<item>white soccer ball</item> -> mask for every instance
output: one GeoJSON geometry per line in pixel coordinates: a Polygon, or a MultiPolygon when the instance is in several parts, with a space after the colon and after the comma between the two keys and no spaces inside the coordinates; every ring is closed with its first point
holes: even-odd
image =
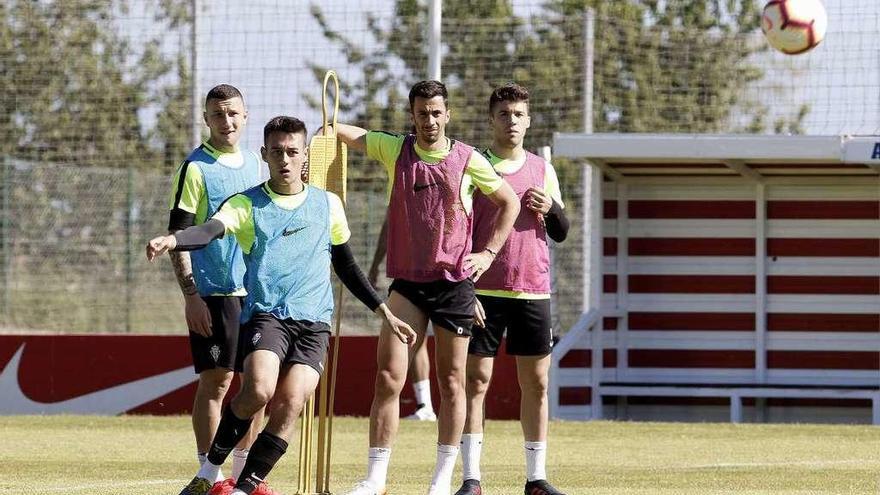
{"type": "Polygon", "coordinates": [[[819,44],[824,38],[827,26],[827,13],[820,0],[771,0],[763,7],[762,30],[770,45],[781,52],[791,55],[807,52],[819,44]]]}

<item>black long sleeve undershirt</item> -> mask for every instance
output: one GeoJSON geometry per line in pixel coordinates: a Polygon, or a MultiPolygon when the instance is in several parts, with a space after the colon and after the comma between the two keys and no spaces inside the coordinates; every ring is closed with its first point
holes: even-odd
{"type": "Polygon", "coordinates": [[[563,242],[567,237],[570,225],[568,220],[561,205],[555,201],[553,201],[550,210],[545,216],[545,223],[548,236],[556,242],[563,242]]]}
{"type": "Polygon", "coordinates": [[[189,227],[174,234],[177,241],[177,245],[173,251],[191,251],[203,248],[215,239],[223,237],[225,230],[225,226],[220,220],[214,219],[210,219],[206,222],[196,226],[189,227]]]}
{"type": "Polygon", "coordinates": [[[334,270],[339,278],[350,292],[360,301],[372,311],[379,307],[383,302],[379,296],[368,281],[366,276],[356,262],[348,243],[338,245],[331,246],[331,259],[334,270]]]}
{"type": "MultiPolygon", "coordinates": [[[[369,283],[366,276],[357,264],[348,243],[331,246],[331,261],[336,274],[350,292],[360,301],[372,311],[379,307],[383,301],[369,283]]],[[[173,251],[188,251],[201,249],[215,239],[222,237],[225,231],[225,226],[220,220],[212,219],[202,224],[188,228],[175,234],[177,245],[173,251]]]]}

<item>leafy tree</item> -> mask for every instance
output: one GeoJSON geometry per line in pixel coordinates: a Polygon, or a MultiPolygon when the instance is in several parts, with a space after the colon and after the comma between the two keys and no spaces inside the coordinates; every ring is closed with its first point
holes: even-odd
{"type": "MultiPolygon", "coordinates": [[[[753,0],[704,1],[700,0],[546,0],[542,12],[527,20],[514,15],[510,1],[472,2],[464,0],[449,0],[443,3],[443,78],[449,88],[453,113],[450,134],[475,144],[486,144],[486,102],[492,87],[513,79],[531,89],[533,123],[526,146],[532,148],[552,142],[552,132],[582,130],[584,11],[589,7],[595,11],[593,128],[595,132],[717,132],[729,130],[734,116],[749,123],[739,131],[764,132],[767,110],[759,103],[743,98],[745,88],[764,77],[762,71],[749,60],[761,47],[744,41],[744,36],[758,31],[760,8],[753,0]]],[[[366,25],[378,48],[370,51],[336,31],[318,7],[311,7],[328,40],[337,44],[352,65],[361,69],[363,79],[344,85],[346,108],[353,121],[368,128],[406,129],[408,125],[405,97],[409,85],[424,77],[427,57],[424,27],[427,23],[427,5],[417,0],[396,0],[394,15],[388,26],[372,15],[366,25]]],[[[790,118],[773,123],[774,130],[798,131],[808,108],[804,107],[790,118]]],[[[315,66],[316,77],[323,75],[323,68],[315,66]]]]}
{"type": "Polygon", "coordinates": [[[0,323],[21,327],[79,330],[110,329],[121,326],[119,313],[130,305],[120,287],[133,288],[131,258],[139,250],[138,222],[147,225],[146,232],[159,232],[164,220],[158,215],[137,216],[165,199],[150,189],[157,174],[142,173],[175,166],[189,150],[191,76],[182,54],[170,52],[166,38],[189,29],[190,17],[187,0],[151,0],[147,3],[124,0],[5,0],[0,3],[0,171],[0,248],[0,303],[0,323]],[[159,29],[139,31],[137,38],[124,30],[126,19],[147,14],[159,29]],[[108,173],[106,168],[128,168],[130,173],[108,173]],[[5,159],[24,166],[6,167],[5,159]],[[80,304],[71,309],[72,293],[80,304]],[[138,9],[136,15],[129,11],[129,5],[138,9]]]}
{"type": "Polygon", "coordinates": [[[190,15],[181,7],[187,3],[182,0],[161,0],[146,7],[155,13],[155,21],[168,29],[146,38],[133,39],[122,33],[116,19],[128,12],[128,1],[55,0],[51,1],[9,0],[0,4],[0,74],[5,96],[0,99],[0,155],[27,160],[55,163],[80,163],[116,167],[132,164],[145,168],[160,166],[170,147],[178,157],[187,151],[177,137],[186,133],[189,117],[180,115],[189,112],[188,91],[190,76],[182,63],[162,50],[162,40],[171,30],[187,27],[190,15]],[[152,133],[141,114],[151,111],[158,113],[160,126],[152,133]]]}
{"type": "MultiPolygon", "coordinates": [[[[349,62],[359,68],[362,79],[358,81],[341,81],[341,111],[348,113],[348,121],[369,129],[385,129],[393,131],[405,131],[411,127],[407,97],[410,86],[419,80],[427,78],[426,71],[428,55],[424,29],[428,22],[428,14],[424,3],[417,0],[397,0],[390,26],[383,25],[374,15],[368,15],[367,28],[380,47],[372,51],[365,50],[361,44],[347,38],[333,26],[318,6],[312,6],[312,14],[322,28],[325,37],[339,46],[349,62]]],[[[451,136],[475,145],[486,145],[486,106],[490,92],[496,84],[509,80],[509,69],[515,61],[513,53],[482,58],[476,64],[469,61],[476,47],[506,47],[517,34],[524,21],[514,16],[510,2],[501,0],[476,2],[458,1],[443,2],[444,57],[443,78],[450,92],[450,107],[453,112],[449,130],[451,136]],[[459,64],[449,62],[461,59],[459,64]]],[[[325,68],[312,63],[312,69],[318,82],[322,80],[325,68]]],[[[305,99],[315,108],[320,108],[320,102],[305,94],[305,99]]],[[[351,172],[359,175],[364,167],[352,167],[351,172]]],[[[377,167],[372,171],[374,175],[383,173],[377,167]]]]}

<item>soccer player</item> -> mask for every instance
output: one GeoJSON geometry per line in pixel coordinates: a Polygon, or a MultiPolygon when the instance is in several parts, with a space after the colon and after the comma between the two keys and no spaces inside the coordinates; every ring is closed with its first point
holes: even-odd
{"type": "MultiPolygon", "coordinates": [[[[456,495],[481,495],[480,456],[483,438],[484,402],[502,337],[507,334],[506,352],[516,357],[517,372],[521,393],[520,414],[526,462],[525,495],[564,495],[546,481],[545,459],[547,446],[548,412],[547,390],[552,338],[550,303],[550,262],[547,236],[559,243],[566,238],[569,226],[564,210],[558,180],[552,165],[541,158],[523,149],[523,140],[530,124],[528,91],[522,86],[510,84],[498,88],[490,95],[489,104],[492,145],[484,152],[494,168],[513,188],[523,205],[511,234],[498,253],[494,263],[476,283],[476,294],[483,310],[484,330],[475,331],[468,350],[467,369],[467,385],[468,415],[462,439],[463,483],[456,495]]],[[[474,247],[478,250],[492,241],[493,221],[498,209],[485,197],[478,194],[474,200],[474,247]]]]}
{"type": "MultiPolygon", "coordinates": [[[[389,198],[386,272],[392,281],[388,303],[391,309],[414,328],[422,341],[429,319],[436,331],[435,365],[441,400],[438,417],[437,461],[428,493],[448,495],[466,413],[464,382],[467,348],[473,322],[475,301],[473,281],[486,271],[507,237],[519,210],[519,203],[512,189],[493,170],[487,160],[470,146],[446,137],[445,128],[450,116],[445,85],[436,81],[423,81],[414,85],[408,96],[415,134],[400,135],[371,131],[348,125],[338,125],[337,134],[351,149],[363,151],[384,164],[389,176],[389,198]],[[499,207],[499,216],[483,249],[471,253],[472,185],[478,188],[499,207]]],[[[350,495],[384,495],[391,447],[399,425],[399,396],[405,380],[408,361],[408,350],[385,325],[380,332],[377,356],[377,372],[371,415],[367,477],[354,488],[350,495]]]]}
{"type": "MultiPolygon", "coordinates": [[[[426,343],[427,339],[422,339],[418,346],[412,350],[407,376],[412,386],[417,406],[415,411],[404,419],[423,421],[436,421],[437,417],[433,407],[430,384],[430,361],[426,343]]],[[[379,268],[386,254],[387,218],[387,214],[381,228],[379,237],[371,266],[367,276],[372,286],[377,287],[379,268]]],[[[432,328],[428,327],[426,335],[432,335],[432,328]]]]}
{"type": "Polygon", "coordinates": [[[272,400],[269,421],[254,443],[234,490],[219,483],[211,493],[252,494],[286,450],[297,417],[318,383],[329,341],[333,302],[330,273],[331,264],[346,287],[378,316],[388,330],[404,347],[415,340],[416,335],[408,325],[397,319],[368,283],[354,259],[348,243],[350,235],[341,201],[336,195],[304,184],[300,173],[307,157],[306,127],[300,120],[290,117],[275,117],[265,127],[262,154],[270,169],[270,180],[229,198],[208,222],[171,235],[154,238],[147,244],[147,257],[151,260],[166,251],[199,249],[230,233],[242,249],[246,266],[245,283],[248,293],[243,310],[243,372],[242,389],[225,409],[205,463],[182,494],[208,492],[222,464],[234,446],[249,429],[253,415],[272,400]]]}
{"type": "MultiPolygon", "coordinates": [[[[232,238],[221,240],[198,252],[171,252],[170,256],[178,282],[184,295],[186,319],[194,367],[199,376],[192,414],[192,420],[199,462],[203,463],[220,419],[222,402],[233,378],[239,335],[239,318],[244,294],[243,282],[244,266],[240,249],[232,238]]],[[[223,200],[260,182],[261,166],[259,158],[255,153],[240,149],[238,144],[247,121],[247,112],[241,92],[231,85],[221,84],[211,89],[206,96],[204,119],[210,131],[209,138],[191,153],[179,168],[173,182],[168,229],[172,233],[204,222],[214,214],[223,200]]],[[[232,476],[236,479],[244,464],[249,446],[257,432],[256,427],[233,452],[232,476]]],[[[262,423],[261,411],[256,423],[262,423]]]]}

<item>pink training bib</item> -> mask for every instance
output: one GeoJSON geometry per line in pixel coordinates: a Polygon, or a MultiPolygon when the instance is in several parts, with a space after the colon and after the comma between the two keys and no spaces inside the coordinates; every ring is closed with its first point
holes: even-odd
{"type": "MultiPolygon", "coordinates": [[[[519,170],[503,177],[521,200],[521,209],[510,235],[490,267],[476,283],[476,288],[486,290],[503,290],[541,294],[550,294],[549,251],[545,229],[534,211],[526,207],[524,200],[525,193],[532,186],[544,188],[546,165],[543,159],[526,151],[526,161],[519,170]]],[[[491,235],[499,209],[484,195],[478,192],[474,196],[474,251],[478,252],[484,249],[491,235]]]]}
{"type": "Polygon", "coordinates": [[[427,282],[439,280],[460,281],[468,277],[462,268],[464,257],[471,252],[472,219],[466,210],[460,196],[462,182],[473,148],[460,142],[452,141],[450,153],[438,163],[432,164],[422,161],[415,151],[415,136],[409,134],[405,139],[396,163],[395,174],[390,200],[387,239],[387,277],[417,282],[427,282]]]}

